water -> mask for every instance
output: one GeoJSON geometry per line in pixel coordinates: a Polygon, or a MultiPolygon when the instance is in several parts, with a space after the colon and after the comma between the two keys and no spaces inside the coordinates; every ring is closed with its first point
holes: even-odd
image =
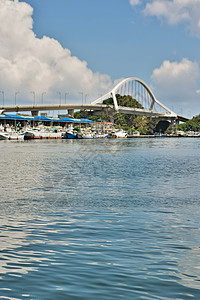
{"type": "Polygon", "coordinates": [[[0,176],[0,299],[200,299],[200,157],[200,139],[169,139],[152,139],[41,141],[20,142],[1,141],[0,176]]]}

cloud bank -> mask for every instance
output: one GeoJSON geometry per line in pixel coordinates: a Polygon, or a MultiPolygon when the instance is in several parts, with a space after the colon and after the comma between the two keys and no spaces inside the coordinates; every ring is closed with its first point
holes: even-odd
{"type": "MultiPolygon", "coordinates": [[[[184,58],[179,62],[175,61],[171,62],[168,60],[164,60],[160,67],[155,69],[152,74],[151,79],[152,87],[157,98],[163,103],[172,107],[177,110],[181,109],[186,115],[189,110],[191,115],[199,114],[200,108],[200,89],[198,88],[200,81],[200,68],[198,63],[185,58],[184,58]]],[[[150,16],[157,17],[159,20],[166,21],[171,27],[181,23],[186,26],[190,33],[200,39],[200,0],[148,0],[143,2],[142,10],[145,16],[150,16]]],[[[137,4],[142,4],[140,1],[134,0],[129,0],[130,5],[134,6],[137,4]]]]}
{"type": "Polygon", "coordinates": [[[145,15],[152,16],[154,16],[158,18],[166,21],[171,25],[175,25],[181,23],[185,23],[189,29],[192,34],[200,38],[200,1],[198,0],[171,0],[173,1],[165,0],[167,1],[159,0],[154,0],[146,4],[144,11],[145,15]]]}
{"type": "MultiPolygon", "coordinates": [[[[179,62],[171,62],[167,60],[163,62],[161,66],[153,71],[151,78],[154,91],[158,99],[159,99],[164,103],[169,103],[174,109],[183,111],[186,115],[190,110],[190,113],[194,114],[199,114],[200,108],[200,102],[199,91],[197,90],[198,82],[200,79],[200,69],[198,63],[189,60],[184,58],[179,62]]],[[[175,112],[180,113],[180,111],[175,112]]]]}
{"type": "MultiPolygon", "coordinates": [[[[112,85],[112,80],[108,75],[104,74],[95,73],[87,67],[87,62],[83,61],[72,55],[69,49],[64,49],[57,40],[45,36],[41,39],[37,38],[33,31],[33,21],[32,17],[33,11],[32,7],[25,2],[21,2],[9,0],[0,0],[0,71],[0,90],[5,90],[5,99],[7,94],[11,98],[15,91],[20,91],[20,95],[16,96],[30,102],[33,96],[29,91],[35,91],[37,98],[41,97],[41,92],[46,92],[46,98],[48,97],[49,102],[59,98],[56,94],[59,90],[62,94],[69,91],[71,99],[80,98],[79,91],[90,95],[91,100],[108,91],[112,85]]],[[[38,103],[42,99],[37,99],[38,103]]]]}
{"type": "Polygon", "coordinates": [[[141,1],[139,0],[130,0],[129,2],[131,3],[129,4],[133,6],[141,4],[141,1]]]}

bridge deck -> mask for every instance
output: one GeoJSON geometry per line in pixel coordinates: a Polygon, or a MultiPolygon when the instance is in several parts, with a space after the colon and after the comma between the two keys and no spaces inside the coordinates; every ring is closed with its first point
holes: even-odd
{"type": "Polygon", "coordinates": [[[29,111],[40,111],[59,110],[64,110],[77,109],[100,110],[108,107],[113,108],[112,104],[111,106],[100,104],[95,105],[91,104],[45,104],[47,105],[41,104],[43,105],[40,104],[36,105],[28,105],[0,106],[0,110],[7,112],[29,111]]]}
{"type": "MultiPolygon", "coordinates": [[[[44,104],[40,104],[36,105],[30,105],[4,106],[0,106],[0,112],[22,112],[29,111],[34,112],[45,111],[58,110],[56,111],[63,110],[92,110],[99,111],[107,109],[114,110],[114,106],[112,105],[98,104],[44,104]]],[[[133,108],[129,107],[119,106],[117,111],[115,112],[118,113],[130,114],[139,115],[150,116],[154,117],[173,118],[177,119],[180,121],[184,122],[190,119],[187,118],[176,114],[171,114],[169,113],[137,108],[133,108]]]]}

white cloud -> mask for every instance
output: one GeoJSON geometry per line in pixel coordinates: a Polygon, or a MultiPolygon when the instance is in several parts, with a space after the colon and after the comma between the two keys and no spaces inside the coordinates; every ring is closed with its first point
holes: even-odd
{"type": "MultiPolygon", "coordinates": [[[[153,71],[151,78],[154,91],[157,98],[163,103],[167,105],[170,105],[177,109],[183,109],[185,112],[190,111],[194,114],[200,114],[200,99],[197,90],[198,81],[200,80],[200,69],[198,63],[193,62],[185,58],[180,62],[171,62],[167,60],[163,62],[161,66],[153,71]]],[[[181,112],[175,111],[179,114],[181,112]]]]}
{"type": "Polygon", "coordinates": [[[136,5],[140,5],[141,3],[141,1],[139,0],[131,0],[129,1],[130,5],[135,6],[136,5]]]}
{"type": "Polygon", "coordinates": [[[200,0],[171,0],[173,1],[165,0],[167,1],[159,0],[154,0],[150,3],[146,4],[146,6],[144,10],[145,15],[155,16],[161,19],[165,19],[170,25],[174,25],[179,23],[182,22],[186,22],[188,25],[192,33],[197,36],[200,37],[200,0]]]}
{"type": "Polygon", "coordinates": [[[76,57],[72,56],[70,50],[62,47],[59,42],[54,39],[45,36],[41,39],[37,38],[33,31],[33,20],[32,18],[33,10],[31,6],[24,2],[13,1],[9,0],[0,0],[0,71],[0,90],[5,90],[5,95],[11,91],[14,95],[15,91],[20,91],[18,98],[25,97],[29,102],[32,96],[29,91],[35,91],[36,95],[41,98],[41,93],[45,91],[47,92],[46,98],[53,99],[58,98],[55,92],[60,91],[64,94],[66,92],[70,92],[70,97],[74,98],[78,95],[79,91],[89,94],[91,100],[108,91],[112,84],[111,78],[107,75],[92,72],[88,67],[86,62],[81,60],[76,57]]]}

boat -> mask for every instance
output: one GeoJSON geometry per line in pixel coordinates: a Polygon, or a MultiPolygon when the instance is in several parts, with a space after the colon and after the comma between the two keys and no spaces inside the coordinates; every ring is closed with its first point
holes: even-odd
{"type": "Polygon", "coordinates": [[[95,135],[95,138],[107,138],[108,136],[108,134],[100,133],[99,133],[95,135]]]}
{"type": "Polygon", "coordinates": [[[62,135],[62,132],[57,130],[58,129],[48,129],[42,128],[44,129],[36,128],[32,128],[34,129],[30,129],[25,132],[24,137],[25,140],[40,139],[61,139],[62,135]]]}
{"type": "Polygon", "coordinates": [[[125,131],[121,130],[117,131],[116,130],[115,134],[117,138],[127,138],[127,133],[125,131]]]}
{"type": "Polygon", "coordinates": [[[110,138],[127,138],[127,132],[126,132],[123,130],[116,130],[112,132],[107,136],[110,138]]]}
{"type": "Polygon", "coordinates": [[[81,134],[78,133],[66,132],[64,133],[63,133],[61,137],[63,138],[61,139],[82,139],[83,138],[81,134]]]}
{"type": "Polygon", "coordinates": [[[87,133],[83,133],[82,136],[83,139],[92,139],[96,137],[91,133],[89,132],[87,133]]]}
{"type": "Polygon", "coordinates": [[[25,133],[18,133],[14,131],[11,131],[7,132],[0,132],[0,140],[24,140],[24,137],[25,133]]]}
{"type": "Polygon", "coordinates": [[[167,137],[168,136],[166,132],[165,134],[163,133],[157,133],[156,132],[155,137],[167,137]]]}

